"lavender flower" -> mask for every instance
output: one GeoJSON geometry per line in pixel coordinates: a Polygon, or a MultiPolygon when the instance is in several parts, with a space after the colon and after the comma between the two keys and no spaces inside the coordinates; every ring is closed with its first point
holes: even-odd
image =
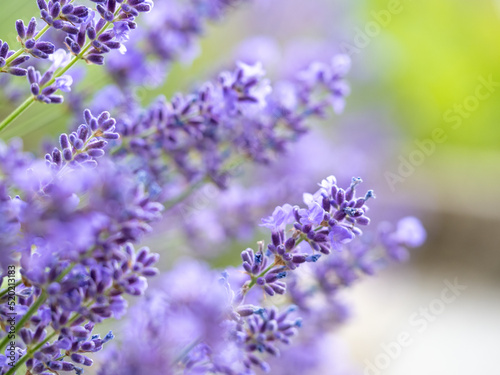
{"type": "MultiPolygon", "coordinates": [[[[16,369],[24,363],[37,374],[46,370],[82,372],[80,367],[60,360],[67,356],[77,364],[90,365],[91,361],[82,353],[98,351],[109,338],[92,337],[88,343],[81,341],[90,336],[91,328],[81,327],[88,322],[97,323],[110,317],[120,318],[124,313],[128,302],[122,297],[126,294],[137,296],[144,294],[148,278],[159,273],[154,266],[159,257],[144,247],[136,251],[128,241],[137,241],[142,234],[151,230],[150,223],[159,219],[162,206],[149,198],[134,175],[124,169],[119,169],[104,158],[97,169],[96,159],[103,156],[106,139],[115,139],[119,136],[114,131],[115,120],[105,112],[94,118],[89,110],[84,112],[85,122],[74,132],[60,137],[61,150],[56,148],[44,161],[24,157],[14,146],[9,149],[4,148],[0,162],[0,186],[2,190],[0,209],[7,220],[1,230],[12,230],[2,241],[7,247],[3,248],[1,262],[3,272],[18,256],[22,278],[22,294],[18,296],[17,330],[23,328],[22,335],[24,343],[21,348],[28,348],[17,361],[16,369]],[[20,195],[13,199],[8,196],[9,191],[15,191],[20,195]],[[52,333],[45,332],[51,327],[52,333]]],[[[9,336],[3,335],[0,347],[4,349],[9,336]]],[[[12,370],[5,365],[3,374],[12,370]]],[[[1,318],[6,320],[9,316],[0,313],[1,318]]]]}
{"type": "MultiPolygon", "coordinates": [[[[7,355],[0,355],[0,375],[12,375],[24,367],[29,374],[80,373],[93,364],[93,354],[114,338],[114,334],[96,335],[96,325],[110,318],[122,319],[128,310],[128,296],[145,296],[150,278],[157,275],[159,255],[138,244],[162,216],[162,211],[176,205],[202,184],[212,182],[225,189],[229,178],[244,160],[268,165],[307,130],[308,120],[324,116],[330,109],[339,114],[350,89],[343,79],[351,65],[346,55],[335,56],[329,63],[316,62],[285,80],[271,85],[260,62],[238,64],[234,71],[225,71],[190,94],[176,94],[169,102],[162,97],[146,109],[141,109],[130,89],[130,82],[142,83],[147,75],[160,83],[165,73],[159,74],[172,60],[195,56],[194,38],[202,33],[204,19],[217,20],[238,0],[192,0],[182,6],[165,0],[149,18],[142,32],[132,33],[137,27],[136,17],[153,9],[153,0],[92,0],[92,7],[77,4],[72,0],[36,0],[45,26],[38,32],[36,19],[15,22],[20,49],[12,52],[8,44],[0,41],[0,71],[15,76],[27,75],[31,96],[0,124],[1,131],[34,102],[61,103],[64,99],[55,92],[71,92],[74,77],[66,73],[79,60],[101,66],[112,49],[124,53],[126,41],[131,46],[128,58],[111,53],[109,63],[115,79],[122,89],[113,100],[98,100],[103,111],[84,110],[84,123],[60,135],[59,144],[41,159],[23,153],[17,140],[0,148],[0,278],[16,278],[16,291],[0,290],[0,350],[15,359],[15,364],[9,364],[7,355]],[[32,57],[53,63],[42,73],[38,64],[25,68],[23,64],[32,57]],[[56,49],[57,38],[62,38],[66,49],[56,49]],[[19,335],[15,344],[11,344],[11,329],[19,335]],[[9,293],[15,295],[16,307],[11,306],[9,293]],[[58,34],[55,38],[45,38],[48,31],[58,34]],[[18,267],[18,274],[11,271],[12,263],[18,267]]],[[[425,231],[416,218],[404,218],[395,229],[383,224],[378,233],[362,238],[359,227],[369,225],[367,201],[375,196],[371,190],[360,196],[355,195],[362,178],[355,178],[343,190],[332,175],[321,182],[319,191],[304,195],[304,206],[285,204],[276,208],[261,224],[270,231],[270,243],[258,242],[257,251],[249,248],[241,253],[242,266],[217,272],[202,263],[186,260],[167,272],[143,304],[134,307],[128,320],[122,347],[115,346],[103,360],[100,375],[131,374],[225,374],[249,375],[271,371],[271,363],[296,342],[299,348],[345,320],[349,313],[337,297],[338,290],[356,282],[363,275],[371,275],[389,258],[404,260],[407,247],[419,246],[425,239],[425,231]],[[304,318],[308,323],[308,330],[302,338],[297,334],[304,318]],[[305,284],[300,276],[306,270],[310,276],[305,284]]]]}
{"type": "MultiPolygon", "coordinates": [[[[176,95],[170,103],[161,98],[145,112],[133,113],[118,121],[117,128],[123,135],[123,144],[115,155],[135,155],[134,164],[145,172],[150,183],[160,187],[166,186],[171,176],[170,171],[172,166],[192,184],[208,179],[225,188],[230,168],[245,158],[264,164],[271,162],[276,155],[284,152],[288,143],[304,133],[306,120],[313,116],[322,115],[330,104],[329,94],[317,97],[317,91],[322,91],[326,81],[322,78],[317,81],[317,87],[305,87],[301,80],[288,82],[287,97],[291,95],[296,99],[293,105],[281,94],[274,95],[269,81],[263,77],[262,67],[258,64],[251,66],[240,64],[233,72],[222,72],[216,82],[209,82],[191,95],[176,95]],[[197,155],[198,163],[193,162],[193,155],[197,155]],[[164,160],[170,161],[170,165],[165,165],[164,160]]],[[[333,71],[328,86],[331,82],[342,81],[343,70],[334,76],[333,71]]]]}
{"type": "Polygon", "coordinates": [[[84,115],[86,123],[79,126],[77,131],[72,133],[68,136],[67,134],[62,134],[59,138],[61,149],[55,148],[52,153],[46,155],[46,160],[53,169],[61,169],[67,165],[73,166],[78,165],[94,167],[97,166],[96,159],[102,157],[105,153],[103,149],[107,144],[107,140],[119,139],[119,134],[114,132],[116,121],[112,118],[108,112],[102,112],[96,119],[89,110],[85,110],[84,115]]]}
{"type": "Polygon", "coordinates": [[[14,76],[25,76],[27,73],[26,69],[19,67],[19,66],[30,58],[27,56],[13,58],[14,51],[9,50],[9,46],[7,42],[2,42],[0,39],[0,73],[8,73],[14,76]],[[12,58],[10,62],[8,62],[9,58],[12,58]]]}
{"type": "Polygon", "coordinates": [[[263,220],[264,225],[272,230],[272,240],[265,253],[262,248],[254,255],[252,250],[248,250],[242,253],[243,267],[251,278],[243,286],[242,298],[253,285],[260,285],[268,295],[284,294],[286,285],[281,281],[275,281],[286,277],[288,271],[294,271],[301,263],[316,262],[322,254],[330,254],[332,250],[339,250],[341,245],[349,242],[357,235],[363,233],[354,224],[365,225],[369,222],[365,215],[367,208],[365,203],[373,195],[371,191],[362,198],[356,198],[355,189],[361,180],[353,177],[353,182],[346,191],[337,186],[334,176],[330,176],[320,184],[321,188],[314,194],[305,194],[305,200],[309,207],[301,209],[297,207],[284,206],[287,211],[280,207],[275,210],[272,216],[263,220]],[[287,238],[286,226],[293,224],[292,235],[287,238]],[[307,242],[311,252],[305,252],[301,242],[307,242]]]}
{"type": "Polygon", "coordinates": [[[37,23],[35,18],[32,18],[26,27],[21,19],[16,22],[16,28],[18,35],[18,40],[29,54],[37,58],[46,59],[55,52],[55,46],[51,42],[43,41],[37,41],[34,37],[36,36],[36,32],[37,23]]]}
{"type": "Polygon", "coordinates": [[[144,302],[132,309],[130,319],[136,322],[123,332],[123,344],[121,348],[117,348],[107,354],[99,373],[101,375],[147,373],[152,375],[173,373],[172,365],[176,363],[184,348],[193,348],[197,342],[202,341],[214,347],[219,347],[224,339],[224,331],[223,322],[230,299],[224,288],[218,283],[218,275],[204,264],[193,261],[184,261],[177,266],[160,281],[166,289],[152,291],[144,302]]]}
{"type": "Polygon", "coordinates": [[[84,6],[76,6],[66,0],[48,3],[44,0],[38,0],[38,6],[41,12],[41,18],[49,25],[56,29],[66,32],[65,42],[70,52],[91,63],[102,65],[104,61],[103,54],[122,47],[121,42],[125,41],[122,34],[115,33],[120,26],[123,31],[124,24],[129,29],[136,29],[135,19],[140,13],[149,12],[153,6],[144,0],[128,0],[119,2],[112,0],[95,1],[97,14],[92,10],[84,6]],[[106,31],[108,25],[118,23],[117,27],[110,31],[106,31]],[[88,39],[90,44],[85,45],[88,39]]]}
{"type": "Polygon", "coordinates": [[[111,54],[109,59],[108,72],[112,75],[119,86],[125,88],[147,84],[158,86],[164,81],[166,75],[155,74],[151,76],[152,69],[156,66],[154,70],[164,72],[168,70],[171,63],[177,60],[190,61],[198,54],[198,47],[196,41],[204,32],[206,20],[219,20],[228,10],[241,2],[241,0],[190,0],[185,2],[177,0],[164,0],[156,2],[154,11],[144,17],[144,21],[137,32],[129,36],[127,26],[121,23],[116,24],[114,30],[121,42],[128,41],[128,53],[124,55],[111,54]],[[147,54],[149,59],[139,58],[147,54]]]}
{"type": "Polygon", "coordinates": [[[57,90],[66,91],[68,87],[69,80],[67,78],[65,86],[61,86],[61,81],[57,83],[47,86],[51,80],[53,75],[51,71],[49,70],[43,75],[33,67],[31,65],[27,70],[27,75],[30,86],[31,93],[35,99],[35,100],[49,104],[54,103],[62,103],[64,97],[56,95],[53,95],[57,90]],[[45,87],[42,89],[40,88],[45,87]]]}
{"type": "MultiPolygon", "coordinates": [[[[135,18],[141,13],[148,13],[152,7],[152,1],[140,0],[127,0],[121,1],[111,0],[95,1],[97,13],[87,6],[74,4],[72,0],[59,0],[53,1],[37,0],[42,20],[47,24],[41,31],[36,32],[37,23],[34,17],[26,27],[22,20],[16,21],[16,29],[21,47],[18,51],[10,51],[8,44],[0,41],[0,72],[8,73],[17,76],[28,76],[32,97],[27,99],[17,110],[18,116],[35,101],[46,103],[62,103],[64,97],[53,95],[57,89],[69,93],[73,77],[65,74],[77,60],[82,59],[89,64],[104,65],[104,55],[114,49],[125,50],[122,44],[126,39],[123,34],[124,24],[129,30],[136,28],[135,18]],[[60,30],[65,34],[64,43],[69,53],[75,57],[67,63],[59,57],[53,59],[54,63],[43,75],[32,66],[27,69],[20,67],[31,56],[45,60],[55,53],[56,48],[53,42],[39,40],[50,29],[60,30]],[[117,27],[112,30],[107,28],[118,22],[117,27]],[[58,68],[65,63],[65,67],[58,68]],[[123,30],[117,33],[119,29],[123,30]]],[[[0,124],[0,130],[7,126],[14,118],[9,118],[0,124]]]]}
{"type": "Polygon", "coordinates": [[[421,223],[416,217],[406,217],[398,221],[395,231],[392,224],[387,222],[381,224],[379,232],[380,240],[384,246],[389,256],[397,261],[403,261],[408,259],[409,254],[406,248],[408,247],[412,248],[421,246],[425,242],[426,236],[426,232],[421,223]]]}
{"type": "Polygon", "coordinates": [[[252,368],[268,369],[266,362],[260,358],[262,353],[279,356],[279,343],[288,344],[301,325],[301,319],[291,317],[295,308],[288,308],[280,313],[275,308],[267,309],[244,305],[235,308],[231,307],[233,293],[224,275],[218,283],[217,274],[198,262],[184,262],[173,269],[161,282],[169,292],[154,290],[148,300],[148,307],[138,306],[132,310],[132,318],[137,323],[125,332],[125,340],[122,347],[108,354],[99,372],[100,375],[129,374],[136,372],[155,374],[167,374],[182,370],[187,374],[206,373],[235,374],[253,374],[252,368]]]}
{"type": "MultiPolygon", "coordinates": [[[[250,279],[236,270],[222,273],[219,283],[215,283],[215,275],[199,263],[184,263],[174,268],[161,283],[169,292],[153,291],[146,307],[137,305],[131,319],[141,324],[131,324],[138,332],[127,330],[127,336],[122,347],[108,354],[99,373],[103,375],[125,374],[130,370],[154,374],[183,372],[187,374],[211,373],[218,374],[253,374],[257,371],[270,372],[269,358],[279,357],[281,349],[287,352],[287,345],[294,345],[292,339],[302,325],[302,319],[291,316],[296,311],[307,319],[308,331],[298,342],[299,347],[313,338],[323,337],[325,332],[343,322],[349,316],[346,308],[337,298],[338,291],[358,280],[360,274],[372,274],[379,260],[374,257],[379,242],[362,241],[358,236],[362,233],[353,225],[364,215],[352,210],[366,210],[366,201],[374,196],[370,190],[363,198],[356,198],[355,191],[362,179],[355,178],[346,190],[339,188],[334,177],[330,176],[321,182],[317,193],[304,195],[310,207],[304,211],[289,205],[277,208],[271,217],[263,220],[265,226],[272,230],[272,242],[265,251],[262,241],[257,251],[249,249],[242,252],[242,270],[250,279]],[[327,232],[339,226],[356,235],[356,239],[338,248],[323,261],[319,261],[319,253],[330,253],[327,232]],[[268,295],[283,294],[285,303],[292,303],[280,312],[276,307],[264,308],[259,306],[262,302],[262,294],[249,293],[254,285],[259,285],[268,295]],[[297,274],[310,263],[307,282],[297,274]],[[289,239],[285,238],[286,226],[293,224],[295,229],[289,239]],[[305,253],[301,241],[308,243],[313,253],[305,253]],[[309,217],[319,218],[317,202],[322,212],[320,221],[309,217]],[[289,293],[285,294],[287,286],[284,280],[289,284],[289,293]]],[[[310,366],[317,366],[320,360],[316,358],[310,366]]],[[[368,236],[375,240],[379,236],[368,236]]]]}

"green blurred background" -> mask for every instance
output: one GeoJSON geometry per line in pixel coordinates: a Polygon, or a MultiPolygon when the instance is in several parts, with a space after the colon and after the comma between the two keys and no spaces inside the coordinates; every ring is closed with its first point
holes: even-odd
{"type": "MultiPolygon", "coordinates": [[[[290,39],[306,37],[312,40],[325,40],[340,49],[348,47],[352,50],[353,70],[349,77],[352,87],[345,114],[335,121],[342,127],[364,114],[364,127],[377,129],[381,124],[391,129],[392,145],[391,156],[382,158],[376,172],[378,179],[373,181],[378,193],[378,206],[406,213],[411,212],[422,218],[429,232],[429,243],[416,254],[409,265],[387,272],[375,282],[354,289],[355,320],[341,332],[355,361],[362,366],[365,359],[372,358],[380,351],[380,343],[390,341],[405,325],[406,318],[420,305],[425,305],[439,294],[443,280],[459,277],[470,287],[461,299],[449,307],[441,319],[388,369],[383,374],[497,373],[498,338],[500,334],[499,296],[500,286],[500,204],[498,200],[500,190],[500,86],[491,88],[488,98],[477,98],[478,87],[484,79],[500,83],[500,1],[475,0],[407,1],[372,0],[354,2],[349,0],[259,0],[233,10],[227,20],[217,25],[211,25],[201,43],[202,54],[189,66],[174,65],[164,87],[140,92],[145,104],[160,93],[168,96],[214,74],[219,67],[230,65],[232,52],[239,42],[251,35],[272,36],[283,46],[290,39]],[[430,138],[435,128],[442,128],[446,138],[406,177],[391,188],[386,179],[387,172],[397,173],[402,158],[407,160],[417,147],[415,142],[430,138]],[[454,121],[460,121],[460,126],[453,128],[454,121]],[[390,12],[395,6],[398,14],[390,12]]],[[[22,136],[27,149],[36,150],[41,138],[54,138],[66,128],[70,115],[65,106],[45,106],[37,103],[0,137],[22,136]]],[[[12,42],[15,19],[28,20],[36,11],[35,0],[7,1],[3,0],[0,15],[0,38],[12,42]]],[[[77,89],[92,93],[109,82],[100,67],[91,67],[89,74],[77,89]]],[[[0,103],[0,117],[5,117],[14,107],[3,99],[0,103]]]]}

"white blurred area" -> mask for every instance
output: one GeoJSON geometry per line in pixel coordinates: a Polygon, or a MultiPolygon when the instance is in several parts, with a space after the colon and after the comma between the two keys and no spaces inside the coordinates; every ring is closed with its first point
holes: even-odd
{"type": "MultiPolygon", "coordinates": [[[[420,254],[421,261],[401,267],[395,267],[357,285],[348,293],[353,305],[353,319],[343,326],[338,333],[346,346],[354,363],[363,375],[444,375],[494,374],[498,373],[498,357],[500,346],[500,273],[498,249],[491,248],[490,258],[486,258],[487,249],[480,242],[477,247],[468,249],[469,255],[482,257],[483,263],[490,263],[490,268],[482,267],[480,262],[471,262],[465,257],[458,259],[453,257],[430,264],[433,251],[438,259],[441,253],[439,245],[432,244],[425,249],[426,254],[420,254]],[[452,282],[456,279],[467,287],[453,302],[445,303],[443,311],[439,313],[440,303],[436,301],[446,287],[445,280],[452,282]],[[416,324],[416,318],[425,319],[420,308],[428,308],[427,326],[416,324]],[[407,334],[406,346],[399,345],[400,349],[394,346],[401,334],[407,334]]],[[[476,220],[476,225],[480,225],[480,220],[476,220]]],[[[452,249],[445,249],[445,254],[452,249]]]]}

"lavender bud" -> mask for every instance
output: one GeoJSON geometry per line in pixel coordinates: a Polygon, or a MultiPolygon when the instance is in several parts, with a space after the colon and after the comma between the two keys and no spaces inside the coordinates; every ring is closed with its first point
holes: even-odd
{"type": "Polygon", "coordinates": [[[37,4],[39,8],[42,11],[43,10],[47,11],[48,9],[47,4],[45,0],[37,0],[37,4]]]}
{"type": "Polygon", "coordinates": [[[29,38],[33,38],[34,34],[35,34],[36,28],[37,23],[35,18],[33,16],[30,21],[27,27],[26,34],[26,38],[31,39],[29,38]]]}
{"type": "Polygon", "coordinates": [[[50,10],[50,14],[52,18],[56,18],[58,17],[61,10],[61,4],[58,2],[54,2],[50,10]]]}
{"type": "Polygon", "coordinates": [[[61,12],[62,10],[62,13],[66,15],[72,13],[74,8],[75,7],[71,4],[66,4],[68,5],[63,6],[61,12]]]}
{"type": "Polygon", "coordinates": [[[37,42],[33,39],[29,39],[25,42],[25,47],[28,49],[30,49],[34,48],[34,47],[36,43],[37,42]]]}
{"type": "Polygon", "coordinates": [[[258,308],[252,305],[242,305],[238,307],[236,311],[241,317],[246,317],[254,314],[258,309],[258,308]]]}
{"type": "Polygon", "coordinates": [[[102,55],[92,54],[88,56],[87,55],[86,60],[94,64],[99,65],[103,65],[104,63],[104,58],[102,55]]]}
{"type": "Polygon", "coordinates": [[[10,74],[16,76],[26,76],[27,72],[27,70],[22,68],[17,67],[13,67],[8,70],[9,75],[10,74]]]}
{"type": "Polygon", "coordinates": [[[105,152],[101,149],[91,149],[93,150],[88,150],[88,155],[93,158],[99,158],[105,155],[105,152]]]}
{"type": "Polygon", "coordinates": [[[30,85],[30,90],[32,94],[32,95],[36,96],[39,95],[40,91],[40,88],[38,84],[34,83],[30,85]]]}
{"type": "Polygon", "coordinates": [[[87,35],[90,40],[94,40],[96,37],[96,31],[94,27],[89,27],[87,30],[87,35]]]}
{"type": "Polygon", "coordinates": [[[371,220],[367,217],[363,216],[356,218],[356,223],[360,225],[369,225],[370,221],[371,220]]]}
{"type": "Polygon", "coordinates": [[[19,333],[23,341],[26,345],[30,345],[32,341],[33,337],[33,334],[31,330],[30,329],[22,328],[21,329],[19,333]]]}
{"type": "Polygon", "coordinates": [[[91,366],[93,363],[93,361],[89,358],[83,355],[77,353],[73,353],[71,356],[71,359],[76,363],[81,364],[85,366],[91,366]]]}
{"type": "Polygon", "coordinates": [[[16,23],[16,30],[20,39],[24,40],[24,39],[26,36],[26,32],[24,22],[21,20],[17,20],[16,23]]]}

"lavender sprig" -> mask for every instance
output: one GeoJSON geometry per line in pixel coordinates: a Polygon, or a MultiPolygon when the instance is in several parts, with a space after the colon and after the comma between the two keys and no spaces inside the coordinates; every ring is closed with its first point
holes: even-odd
{"type": "Polygon", "coordinates": [[[328,108],[332,107],[336,110],[341,110],[341,104],[348,92],[344,80],[349,64],[345,56],[336,56],[330,64],[321,64],[321,69],[312,67],[313,71],[299,72],[295,79],[271,85],[266,78],[261,64],[249,65],[241,64],[233,71],[221,73],[217,80],[208,82],[190,95],[177,95],[169,102],[161,98],[145,111],[138,111],[118,119],[117,128],[123,136],[121,146],[113,150],[114,157],[129,160],[133,155],[135,165],[145,172],[148,184],[157,186],[161,190],[170,182],[172,170],[177,170],[191,185],[208,178],[221,187],[225,187],[228,174],[227,165],[235,165],[234,155],[263,164],[269,163],[279,154],[283,153],[290,143],[306,132],[307,121],[314,117],[323,116],[328,108]]]}
{"type": "MultiPolygon", "coordinates": [[[[163,0],[156,3],[156,10],[143,18],[140,27],[140,31],[131,35],[127,45],[130,52],[123,56],[116,54],[111,54],[107,68],[109,73],[120,87],[125,89],[146,84],[151,84],[158,86],[163,82],[170,65],[175,61],[185,61],[194,57],[197,52],[196,40],[201,37],[205,30],[207,21],[218,21],[231,9],[243,2],[242,0],[191,0],[187,1],[171,0],[163,0]]],[[[129,39],[128,34],[124,33],[123,38],[129,39]]],[[[124,25],[120,30],[127,30],[124,25]]]]}
{"type": "Polygon", "coordinates": [[[322,256],[341,249],[342,245],[351,241],[363,233],[356,225],[369,225],[369,219],[365,215],[367,209],[366,202],[374,196],[370,189],[363,197],[357,198],[355,194],[356,187],[363,181],[359,178],[353,178],[350,186],[345,190],[337,186],[335,177],[331,176],[320,183],[321,189],[314,194],[306,194],[308,208],[293,207],[289,205],[277,207],[271,216],[263,220],[262,225],[272,230],[271,241],[265,252],[262,243],[256,254],[250,248],[242,253],[243,267],[251,279],[243,285],[241,293],[242,300],[252,287],[259,285],[268,295],[285,294],[285,283],[279,280],[285,278],[288,271],[293,271],[301,264],[308,262],[315,262],[322,256]],[[286,227],[290,224],[294,225],[290,236],[286,236],[286,227]],[[298,246],[305,241],[309,246],[311,252],[306,252],[303,246],[298,246]]]}
{"type": "MultiPolygon", "coordinates": [[[[0,207],[14,230],[2,242],[8,246],[2,253],[1,268],[18,261],[11,256],[19,252],[24,295],[19,296],[17,332],[31,324],[33,331],[22,331],[27,352],[17,360],[16,369],[23,363],[40,369],[40,363],[31,361],[33,357],[48,369],[62,370],[54,360],[60,357],[57,344],[51,343],[51,351],[45,345],[57,335],[70,337],[64,329],[77,327],[85,321],[98,322],[111,316],[120,317],[127,306],[122,294],[142,295],[147,285],[146,278],[154,276],[159,272],[153,267],[159,256],[144,248],[136,252],[127,241],[137,241],[141,234],[150,230],[149,224],[160,217],[161,205],[151,200],[128,172],[117,170],[110,162],[103,161],[100,167],[91,171],[88,167],[96,167],[96,158],[103,156],[106,139],[115,139],[119,136],[114,131],[115,120],[106,112],[94,117],[89,110],[84,112],[85,122],[74,132],[60,137],[61,148],[46,156],[46,166],[37,160],[26,159],[17,148],[6,149],[5,158],[0,152],[0,185],[3,189],[0,207]],[[21,195],[13,199],[7,196],[9,189],[21,195]],[[38,315],[44,311],[51,311],[48,318],[38,315]],[[44,329],[51,327],[53,334],[45,335],[44,329]],[[40,351],[50,356],[41,358],[40,351]]],[[[89,363],[75,351],[72,361],[89,363]]],[[[0,343],[0,351],[10,342],[6,334],[0,343]]],[[[68,365],[63,369],[81,371],[68,365]]],[[[10,375],[15,369],[4,369],[10,375]]]]}
{"type": "MultiPolygon", "coordinates": [[[[136,25],[134,19],[142,12],[149,12],[152,7],[152,1],[144,0],[96,0],[98,16],[92,10],[85,7],[76,7],[66,0],[60,0],[48,3],[44,0],[38,0],[38,5],[41,11],[42,18],[50,25],[56,29],[61,28],[67,33],[65,43],[70,53],[74,56],[67,64],[56,71],[50,79],[38,88],[33,88],[33,84],[39,84],[30,80],[32,96],[28,98],[5,119],[0,124],[0,132],[5,128],[36,101],[48,102],[45,97],[39,97],[38,91],[51,90],[51,86],[69,70],[79,60],[83,60],[90,64],[102,65],[104,61],[104,54],[108,53],[113,49],[118,49],[122,47],[121,38],[115,31],[108,31],[109,27],[119,22],[128,24],[129,29],[135,29],[136,25]],[[80,22],[79,27],[73,26],[74,22],[80,22]]],[[[35,48],[37,44],[29,39],[26,43],[35,48]]],[[[57,103],[62,100],[55,98],[48,103],[57,103]]],[[[19,22],[18,33],[22,33],[22,26],[19,22]]],[[[45,55],[49,51],[46,46],[45,55]]],[[[8,45],[2,47],[8,49],[8,45]]],[[[18,53],[13,53],[12,57],[18,53]]],[[[50,51],[54,52],[52,47],[50,51]]]]}
{"type": "Polygon", "coordinates": [[[84,110],[85,124],[80,125],[77,130],[69,135],[62,133],[59,139],[61,149],[55,147],[52,153],[46,155],[46,160],[52,169],[61,170],[70,165],[74,167],[76,165],[95,167],[97,166],[96,159],[102,157],[105,153],[104,149],[107,144],[107,140],[119,139],[119,134],[115,132],[115,119],[111,118],[108,112],[101,113],[97,118],[93,116],[90,110],[84,110]]]}

